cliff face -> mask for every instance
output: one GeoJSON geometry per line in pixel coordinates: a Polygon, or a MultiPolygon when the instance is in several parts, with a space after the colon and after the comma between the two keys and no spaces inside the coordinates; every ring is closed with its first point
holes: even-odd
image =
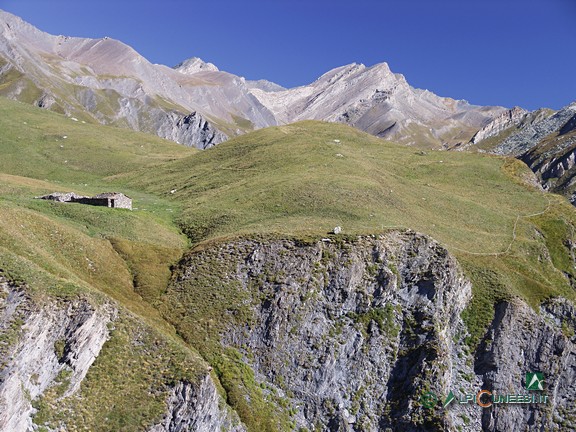
{"type": "Polygon", "coordinates": [[[507,110],[495,118],[475,134],[470,141],[471,144],[476,144],[483,140],[496,136],[507,129],[519,125],[524,119],[528,113],[527,111],[519,107],[514,107],[513,109],[507,110]]]}
{"type": "Polygon", "coordinates": [[[574,333],[576,322],[576,311],[573,305],[561,299],[554,299],[543,304],[539,314],[520,301],[502,303],[497,306],[493,322],[475,354],[474,365],[475,374],[482,379],[482,388],[501,393],[505,391],[515,394],[525,393],[525,373],[540,371],[544,373],[545,381],[545,394],[549,396],[549,403],[544,405],[495,405],[491,408],[482,411],[482,430],[496,431],[505,430],[573,430],[576,426],[576,409],[572,398],[576,392],[576,340],[574,333]]]}
{"type": "Polygon", "coordinates": [[[442,247],[428,238],[412,233],[393,233],[379,238],[367,237],[355,241],[333,242],[327,241],[304,245],[288,240],[261,241],[241,240],[218,245],[188,255],[166,295],[169,308],[174,311],[179,331],[191,342],[216,338],[221,350],[238,352],[243,362],[253,370],[256,382],[289,401],[292,425],[297,429],[343,431],[410,430],[479,430],[538,430],[573,423],[576,413],[569,400],[574,391],[574,307],[567,302],[557,299],[544,305],[539,314],[518,300],[499,304],[489,330],[478,347],[473,349],[464,343],[466,328],[460,316],[471,297],[470,284],[462,275],[456,262],[442,247]],[[483,409],[475,404],[454,403],[445,409],[440,405],[451,390],[458,397],[484,389],[497,393],[525,394],[525,372],[545,373],[549,404],[503,405],[483,409]],[[202,314],[202,298],[213,298],[213,304],[222,307],[222,315],[209,317],[202,314]],[[430,391],[440,400],[430,408],[423,406],[422,400],[430,391]],[[216,283],[220,278],[231,298],[223,303],[216,283]],[[210,263],[211,274],[205,273],[206,263],[210,263]]]}
{"type": "MultiPolygon", "coordinates": [[[[559,111],[551,114],[547,113],[543,110],[537,111],[528,116],[522,124],[518,124],[518,129],[512,134],[501,141],[494,150],[494,153],[502,155],[511,155],[517,157],[537,146],[544,140],[551,135],[557,133],[569,124],[574,116],[576,111],[576,104],[572,104],[559,111]]],[[[510,126],[516,126],[511,123],[510,126]]]]}
{"type": "Polygon", "coordinates": [[[0,367],[0,430],[18,431],[31,430],[33,409],[32,401],[40,396],[66,373],[68,383],[66,394],[72,394],[77,391],[109,335],[107,324],[114,319],[117,311],[110,305],[102,305],[96,308],[87,301],[81,300],[48,307],[40,307],[32,301],[25,289],[9,283],[5,279],[0,279],[0,330],[4,337],[0,348],[2,356],[0,367]]]}

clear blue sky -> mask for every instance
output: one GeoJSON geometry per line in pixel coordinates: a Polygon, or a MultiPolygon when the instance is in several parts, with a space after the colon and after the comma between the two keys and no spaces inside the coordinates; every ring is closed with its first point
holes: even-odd
{"type": "Polygon", "coordinates": [[[252,79],[264,78],[288,87],[309,83],[331,68],[354,62],[370,65],[387,61],[394,72],[403,73],[412,86],[428,89],[442,96],[448,96],[482,105],[521,106],[530,109],[546,106],[557,109],[576,99],[576,0],[358,0],[354,1],[328,0],[208,0],[204,1],[188,0],[0,0],[0,8],[17,15],[48,33],[88,37],[110,36],[129,44],[152,62],[172,66],[189,57],[198,56],[217,65],[220,69],[252,79]]]}

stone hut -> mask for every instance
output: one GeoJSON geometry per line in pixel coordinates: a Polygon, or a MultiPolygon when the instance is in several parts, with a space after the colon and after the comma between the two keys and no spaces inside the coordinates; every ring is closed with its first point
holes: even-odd
{"type": "Polygon", "coordinates": [[[107,192],[109,193],[104,193],[96,195],[91,199],[96,200],[106,200],[106,206],[112,208],[121,208],[128,209],[132,210],[132,199],[125,195],[121,193],[117,192],[107,192]]]}

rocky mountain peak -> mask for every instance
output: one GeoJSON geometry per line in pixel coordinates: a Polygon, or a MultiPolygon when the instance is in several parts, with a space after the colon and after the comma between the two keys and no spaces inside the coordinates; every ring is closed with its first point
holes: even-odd
{"type": "Polygon", "coordinates": [[[211,63],[205,62],[201,59],[197,57],[193,57],[186,60],[175,66],[174,69],[179,72],[184,74],[191,75],[199,72],[210,71],[220,71],[215,65],[211,63]]]}

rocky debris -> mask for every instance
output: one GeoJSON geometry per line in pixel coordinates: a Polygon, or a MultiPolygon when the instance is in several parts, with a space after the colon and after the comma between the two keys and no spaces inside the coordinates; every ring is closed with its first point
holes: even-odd
{"type": "Polygon", "coordinates": [[[33,430],[32,416],[34,412],[31,402],[42,395],[64,370],[69,372],[69,385],[66,391],[66,396],[76,392],[109,335],[108,323],[114,320],[117,311],[110,303],[95,307],[86,300],[80,299],[48,304],[36,304],[26,293],[25,287],[19,287],[0,277],[0,288],[5,295],[0,297],[0,330],[4,330],[4,335],[8,334],[8,343],[2,347],[4,361],[0,373],[0,430],[11,431],[33,430]]]}
{"type": "Polygon", "coordinates": [[[202,432],[224,431],[235,432],[244,432],[245,429],[235,414],[227,409],[222,403],[211,376],[207,375],[195,383],[179,382],[172,390],[167,400],[167,412],[162,422],[150,428],[148,432],[185,432],[189,431],[202,432]]]}

